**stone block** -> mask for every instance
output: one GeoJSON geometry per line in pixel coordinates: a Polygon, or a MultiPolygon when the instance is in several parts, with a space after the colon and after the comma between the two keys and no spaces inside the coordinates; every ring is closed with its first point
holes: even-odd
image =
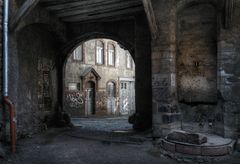
{"type": "Polygon", "coordinates": [[[202,155],[205,156],[221,156],[229,154],[229,152],[228,147],[224,146],[222,147],[202,147],[202,155]]]}
{"type": "Polygon", "coordinates": [[[167,151],[171,151],[169,152],[175,153],[175,143],[172,143],[165,140],[163,140],[162,143],[163,150],[164,149],[167,151]]]}
{"type": "Polygon", "coordinates": [[[201,155],[201,147],[197,146],[191,146],[179,144],[176,144],[176,152],[185,154],[196,155],[201,155]]]}
{"type": "Polygon", "coordinates": [[[189,133],[185,131],[177,130],[172,132],[167,135],[167,139],[170,140],[180,142],[192,144],[196,144],[199,145],[207,142],[207,137],[201,134],[195,133],[189,133]]]}

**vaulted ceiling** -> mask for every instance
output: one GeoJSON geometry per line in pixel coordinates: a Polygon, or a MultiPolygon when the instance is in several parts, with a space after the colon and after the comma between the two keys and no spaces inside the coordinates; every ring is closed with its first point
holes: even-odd
{"type": "Polygon", "coordinates": [[[144,11],[142,0],[40,0],[40,5],[61,19],[62,21],[67,22],[75,22],[98,21],[104,21],[120,19],[125,19],[131,17],[140,12],[144,11]]]}

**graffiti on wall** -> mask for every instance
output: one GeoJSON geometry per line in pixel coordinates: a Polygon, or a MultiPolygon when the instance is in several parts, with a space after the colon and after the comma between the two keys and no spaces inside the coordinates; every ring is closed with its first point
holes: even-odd
{"type": "Polygon", "coordinates": [[[107,105],[107,100],[108,100],[106,92],[103,91],[99,91],[96,98],[97,101],[96,102],[97,107],[102,110],[105,110],[107,105]]]}
{"type": "Polygon", "coordinates": [[[84,97],[82,93],[78,92],[70,92],[66,94],[66,101],[69,105],[69,106],[73,108],[77,108],[82,107],[80,106],[84,104],[84,98],[82,97],[84,97]]]}

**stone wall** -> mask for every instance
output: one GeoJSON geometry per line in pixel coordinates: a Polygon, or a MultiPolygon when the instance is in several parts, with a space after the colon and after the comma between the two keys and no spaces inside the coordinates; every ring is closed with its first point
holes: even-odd
{"type": "Polygon", "coordinates": [[[178,96],[179,104],[182,114],[182,129],[195,132],[204,132],[213,133],[221,131],[221,127],[216,121],[217,114],[219,111],[217,104],[217,42],[217,8],[210,3],[204,3],[202,4],[194,3],[188,7],[188,5],[177,10],[178,25],[177,26],[177,72],[178,96]]]}
{"type": "Polygon", "coordinates": [[[152,40],[152,78],[153,100],[153,127],[155,136],[164,136],[172,129],[181,129],[194,132],[204,132],[217,134],[227,137],[236,137],[239,133],[239,70],[237,66],[239,62],[239,31],[240,31],[238,18],[239,16],[239,0],[234,1],[235,5],[234,10],[228,10],[222,1],[217,4],[215,0],[209,1],[182,0],[176,1],[162,1],[152,0],[154,13],[156,18],[159,34],[155,40],[152,40]],[[225,26],[226,22],[230,22],[231,26],[225,26]]]}
{"type": "MultiPolygon", "coordinates": [[[[26,18],[21,21],[15,29],[9,32],[9,96],[16,106],[17,122],[17,127],[18,137],[42,131],[42,130],[46,129],[46,123],[58,107],[58,83],[57,74],[59,69],[58,64],[59,57],[56,56],[61,54],[59,50],[65,39],[65,27],[58,19],[51,15],[45,10],[38,6],[26,16],[26,18]]],[[[12,0],[10,4],[10,16],[13,16],[17,11],[22,3],[16,3],[12,0]]],[[[7,123],[7,129],[9,127],[7,123]]],[[[6,134],[9,134],[8,130],[6,134]]]]}
{"type": "Polygon", "coordinates": [[[160,1],[154,0],[152,2],[154,12],[156,19],[159,34],[155,40],[152,40],[152,73],[153,107],[153,128],[154,136],[164,136],[172,129],[176,129],[180,128],[180,114],[179,109],[177,105],[177,98],[176,67],[176,23],[177,19],[176,12],[176,5],[174,0],[164,0],[160,1]]]}
{"type": "Polygon", "coordinates": [[[185,103],[216,103],[217,99],[217,60],[217,47],[216,43],[217,37],[217,20],[216,11],[215,7],[210,4],[197,4],[188,8],[185,8],[178,12],[177,41],[177,75],[178,93],[179,101],[185,103]]]}
{"type": "Polygon", "coordinates": [[[219,94],[222,100],[222,117],[224,124],[224,136],[229,137],[235,136],[239,136],[240,128],[240,70],[240,66],[239,68],[240,60],[240,22],[239,18],[240,14],[240,0],[235,0],[235,7],[233,11],[232,20],[231,24],[228,28],[224,28],[224,22],[222,18],[222,20],[219,37],[218,42],[218,86],[219,94]]]}
{"type": "Polygon", "coordinates": [[[20,134],[25,134],[37,132],[41,130],[42,124],[45,120],[47,116],[57,108],[57,96],[56,69],[57,69],[55,65],[56,58],[59,53],[57,47],[56,42],[49,32],[42,29],[37,26],[28,26],[19,32],[17,37],[18,61],[18,72],[19,76],[17,89],[18,97],[16,105],[17,109],[17,118],[18,122],[17,127],[20,134]]]}

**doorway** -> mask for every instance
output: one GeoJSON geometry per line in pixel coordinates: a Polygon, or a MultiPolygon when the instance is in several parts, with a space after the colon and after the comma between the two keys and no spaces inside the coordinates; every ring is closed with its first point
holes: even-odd
{"type": "Polygon", "coordinates": [[[134,113],[135,111],[135,84],[134,79],[128,79],[124,78],[126,79],[120,79],[120,111],[121,115],[130,115],[134,113]]]}
{"type": "Polygon", "coordinates": [[[96,114],[95,113],[95,83],[91,81],[90,80],[87,84],[86,91],[86,96],[85,109],[85,113],[86,111],[85,115],[87,116],[96,114]]]}
{"type": "Polygon", "coordinates": [[[113,114],[114,115],[116,111],[116,96],[115,91],[116,93],[116,87],[114,82],[108,82],[107,87],[107,104],[108,114],[112,115],[110,114],[113,114]]]}

